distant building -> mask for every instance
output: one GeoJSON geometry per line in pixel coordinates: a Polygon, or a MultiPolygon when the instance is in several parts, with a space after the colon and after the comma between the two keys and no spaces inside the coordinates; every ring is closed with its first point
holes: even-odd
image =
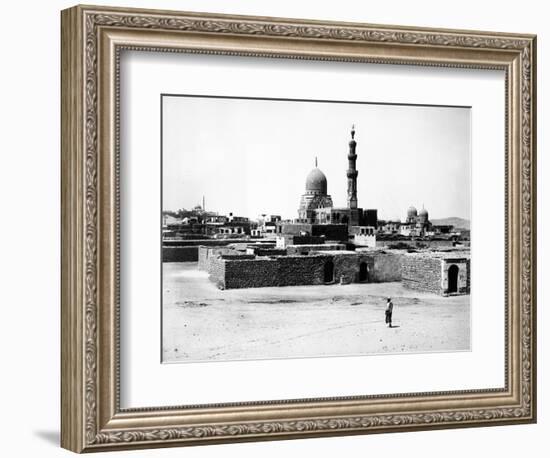
{"type": "Polygon", "coordinates": [[[232,213],[229,213],[228,222],[235,223],[249,223],[249,218],[247,217],[240,216],[236,216],[232,213]]]}
{"type": "Polygon", "coordinates": [[[164,227],[172,226],[181,224],[182,220],[181,219],[169,214],[163,213],[162,218],[164,227]]]}
{"type": "Polygon", "coordinates": [[[324,174],[317,166],[317,161],[316,159],[315,167],[308,175],[306,179],[306,189],[300,200],[297,223],[305,223],[312,224],[317,222],[316,210],[322,208],[331,208],[333,204],[331,196],[327,194],[327,180],[324,174]]]}
{"type": "Polygon", "coordinates": [[[385,235],[398,234],[400,231],[402,223],[398,220],[394,221],[387,221],[379,220],[378,223],[378,232],[385,235]]]}
{"type": "Polygon", "coordinates": [[[229,221],[228,217],[224,215],[211,215],[205,218],[206,223],[225,223],[229,221]]]}
{"type": "Polygon", "coordinates": [[[417,213],[417,209],[413,206],[408,208],[404,228],[402,233],[403,235],[418,236],[423,236],[431,230],[431,224],[429,220],[429,215],[427,210],[423,207],[421,211],[417,213]]]}
{"type": "Polygon", "coordinates": [[[315,168],[307,175],[305,193],[301,196],[296,223],[319,224],[344,224],[349,226],[368,225],[376,226],[377,210],[364,210],[358,207],[357,186],[358,172],[356,168],[357,155],[356,150],[355,130],[352,126],[351,139],[349,143],[347,178],[347,207],[334,207],[332,198],[327,191],[327,179],[324,173],[318,168],[316,159],[315,168]]]}
{"type": "Polygon", "coordinates": [[[356,246],[372,247],[372,248],[376,247],[376,231],[375,227],[369,226],[359,226],[357,231],[354,235],[353,242],[356,246]]]}

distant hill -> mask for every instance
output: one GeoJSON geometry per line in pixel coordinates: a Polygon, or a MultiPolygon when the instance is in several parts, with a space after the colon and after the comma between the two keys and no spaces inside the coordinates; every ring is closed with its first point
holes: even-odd
{"type": "Polygon", "coordinates": [[[453,225],[457,229],[463,229],[470,230],[470,220],[462,218],[456,217],[447,217],[449,218],[434,219],[430,220],[432,224],[437,225],[453,225]]]}

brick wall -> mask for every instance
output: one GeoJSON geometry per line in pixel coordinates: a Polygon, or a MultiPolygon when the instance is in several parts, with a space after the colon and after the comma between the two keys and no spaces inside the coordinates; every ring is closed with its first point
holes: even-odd
{"type": "Polygon", "coordinates": [[[455,243],[451,240],[429,240],[413,239],[409,239],[405,237],[395,238],[386,238],[383,236],[376,236],[376,247],[386,247],[393,248],[402,249],[402,247],[419,248],[438,248],[453,247],[455,243]]]}
{"type": "Polygon", "coordinates": [[[311,236],[324,236],[327,240],[348,241],[348,226],[345,224],[316,224],[312,225],[312,229],[311,236]]]}
{"type": "Polygon", "coordinates": [[[225,269],[224,276],[224,282],[223,286],[225,289],[236,288],[248,288],[274,286],[278,286],[278,264],[276,259],[231,260],[227,259],[222,261],[225,269]]]}
{"type": "Polygon", "coordinates": [[[277,258],[278,264],[278,269],[277,274],[279,286],[304,285],[318,285],[324,283],[324,270],[325,262],[329,261],[333,257],[322,255],[316,255],[314,256],[289,256],[277,258]]]}
{"type": "Polygon", "coordinates": [[[202,246],[198,248],[198,267],[200,270],[209,271],[211,262],[215,260],[218,256],[229,255],[235,253],[234,249],[222,247],[210,247],[202,246]]]}
{"type": "Polygon", "coordinates": [[[377,282],[392,282],[401,281],[402,277],[402,265],[404,254],[396,253],[374,253],[374,261],[372,281],[377,282]]]}
{"type": "Polygon", "coordinates": [[[285,256],[271,259],[237,260],[226,259],[222,260],[216,259],[210,264],[224,263],[224,278],[223,287],[227,289],[234,288],[244,288],[278,286],[307,285],[324,284],[324,266],[326,261],[332,257],[326,256],[285,256]]]}
{"type": "Polygon", "coordinates": [[[243,240],[235,239],[206,239],[202,238],[200,239],[195,239],[191,240],[183,239],[167,240],[163,240],[163,246],[219,246],[223,246],[228,245],[234,243],[239,243],[243,240]]]}
{"type": "Polygon", "coordinates": [[[211,254],[207,261],[199,261],[209,273],[214,282],[221,288],[243,288],[277,286],[318,285],[325,283],[324,273],[326,262],[332,262],[334,266],[333,281],[337,283],[342,280],[346,283],[359,281],[360,264],[364,262],[368,265],[369,281],[374,282],[400,281],[401,277],[401,255],[390,253],[358,253],[337,255],[317,253],[309,256],[283,256],[270,259],[232,259],[228,256],[224,256],[221,260],[216,253],[211,254]],[[224,266],[223,270],[217,267],[221,262],[224,266]],[[224,274],[223,280],[218,276],[224,274]]]}
{"type": "Polygon", "coordinates": [[[451,258],[444,261],[442,276],[443,284],[443,292],[444,294],[448,293],[449,275],[449,269],[452,264],[458,267],[458,279],[457,283],[458,291],[452,294],[470,294],[470,259],[466,258],[451,258]]]}
{"type": "Polygon", "coordinates": [[[436,258],[432,258],[424,256],[404,255],[402,261],[401,275],[403,285],[412,289],[439,294],[443,294],[441,283],[441,260],[436,258]]]}
{"type": "Polygon", "coordinates": [[[198,246],[162,246],[162,262],[197,262],[198,258],[198,246]]]}
{"type": "Polygon", "coordinates": [[[162,250],[162,262],[197,262],[199,259],[199,246],[214,246],[218,247],[235,243],[235,240],[219,240],[207,239],[205,240],[177,240],[163,241],[162,250]]]}
{"type": "Polygon", "coordinates": [[[218,288],[222,289],[226,289],[226,283],[225,279],[226,275],[226,261],[220,258],[212,257],[209,263],[208,268],[209,280],[215,284],[218,288]]]}
{"type": "Polygon", "coordinates": [[[291,255],[306,255],[310,252],[318,252],[340,250],[346,250],[346,244],[317,244],[315,245],[288,245],[286,249],[286,254],[291,255]]]}
{"type": "Polygon", "coordinates": [[[348,283],[355,282],[359,281],[359,267],[361,260],[357,255],[353,254],[354,255],[348,255],[334,256],[333,260],[334,264],[334,278],[335,282],[339,282],[348,283]]]}
{"type": "Polygon", "coordinates": [[[296,255],[280,256],[272,258],[260,258],[235,251],[228,247],[210,247],[200,246],[198,250],[198,267],[208,273],[212,281],[220,288],[241,288],[275,286],[306,285],[325,284],[325,266],[328,261],[332,262],[334,267],[333,282],[343,281],[346,283],[363,281],[374,282],[393,282],[401,280],[402,262],[406,255],[399,253],[375,252],[370,251],[342,252],[320,252],[311,253],[307,256],[296,255]],[[362,263],[366,263],[368,267],[368,280],[360,278],[360,267],[362,263]]]}

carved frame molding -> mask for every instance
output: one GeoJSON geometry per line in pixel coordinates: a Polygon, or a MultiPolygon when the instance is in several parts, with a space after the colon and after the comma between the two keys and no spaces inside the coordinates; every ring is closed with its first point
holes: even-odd
{"type": "Polygon", "coordinates": [[[346,434],[527,422],[536,421],[536,332],[535,317],[536,240],[535,83],[536,40],[534,36],[281,19],[92,7],[75,7],[62,12],[62,287],[62,446],[77,452],[83,451],[346,434]],[[392,396],[294,400],[236,404],[127,410],[119,409],[118,352],[118,70],[121,49],[161,52],[188,52],[266,57],[499,69],[507,71],[507,191],[507,316],[506,389],[445,393],[399,394],[392,396]],[[346,405],[350,413],[344,415],[331,413],[346,405]],[[269,414],[259,415],[254,410],[272,408],[269,414]]]}

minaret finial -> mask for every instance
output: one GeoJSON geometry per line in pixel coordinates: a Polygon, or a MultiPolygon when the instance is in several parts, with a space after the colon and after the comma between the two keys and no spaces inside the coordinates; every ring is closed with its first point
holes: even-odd
{"type": "MultiPolygon", "coordinates": [[[[349,162],[348,165],[348,169],[346,173],[348,180],[348,188],[347,192],[348,196],[348,208],[353,209],[357,209],[357,180],[358,172],[356,168],[356,162],[357,158],[356,149],[357,143],[354,139],[355,133],[355,124],[352,124],[351,131],[351,139],[348,144],[349,146],[349,152],[347,157],[349,162]]],[[[353,222],[353,225],[357,225],[358,222],[356,217],[353,222]]]]}
{"type": "Polygon", "coordinates": [[[315,158],[315,166],[317,169],[318,165],[318,161],[316,156],[315,158]]]}

